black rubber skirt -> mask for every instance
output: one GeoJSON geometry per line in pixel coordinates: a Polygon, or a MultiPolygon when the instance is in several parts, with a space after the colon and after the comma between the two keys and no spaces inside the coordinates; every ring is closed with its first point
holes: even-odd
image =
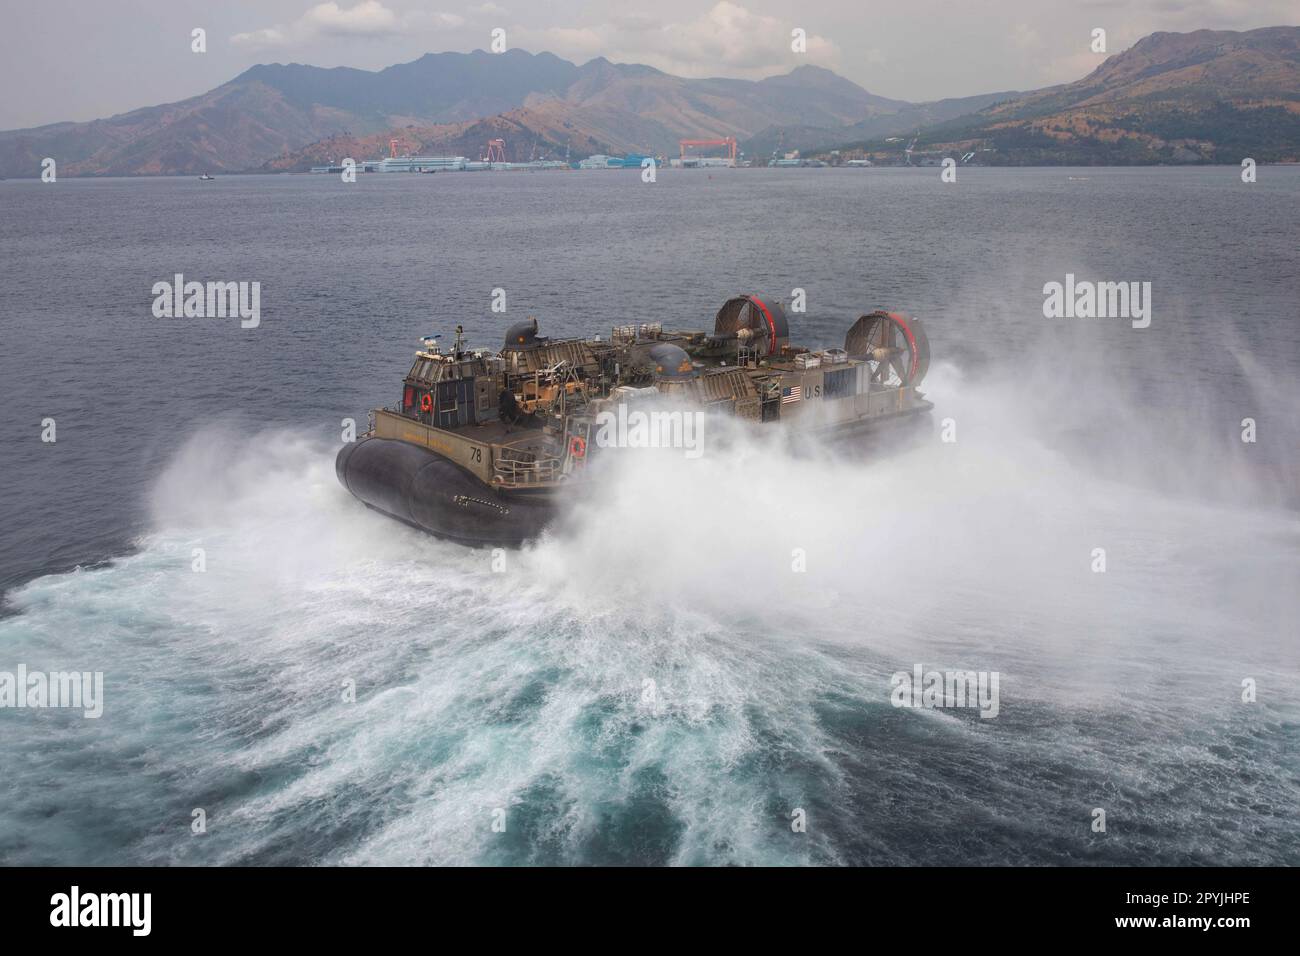
{"type": "Polygon", "coordinates": [[[336,473],[342,485],[365,505],[439,537],[477,546],[516,546],[538,535],[556,516],[555,504],[550,495],[500,494],[461,467],[432,451],[400,441],[372,437],[342,446],[336,458],[336,473]]]}

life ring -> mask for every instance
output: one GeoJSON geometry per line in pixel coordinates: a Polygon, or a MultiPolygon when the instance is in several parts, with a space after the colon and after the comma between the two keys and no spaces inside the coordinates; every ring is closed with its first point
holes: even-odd
{"type": "Polygon", "coordinates": [[[434,406],[432,394],[427,392],[422,395],[420,402],[420,407],[423,412],[431,412],[434,406]]]}
{"type": "Polygon", "coordinates": [[[581,436],[573,435],[570,440],[569,447],[570,456],[577,458],[584,458],[586,450],[586,442],[581,436]]]}

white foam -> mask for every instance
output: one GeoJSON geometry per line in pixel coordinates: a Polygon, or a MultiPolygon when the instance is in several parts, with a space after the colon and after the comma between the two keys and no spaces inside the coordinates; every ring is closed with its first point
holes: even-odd
{"type": "MultiPolygon", "coordinates": [[[[1091,476],[1051,446],[1017,394],[971,386],[940,365],[929,383],[943,416],[957,418],[958,443],[929,440],[890,456],[850,462],[827,456],[795,458],[733,432],[731,452],[689,460],[668,450],[622,458],[607,485],[564,530],[507,557],[506,573],[492,573],[492,554],[439,542],[362,507],[336,484],[331,450],[287,434],[198,433],[161,478],[154,499],[155,528],[135,554],[98,571],[38,579],[14,595],[20,614],[0,623],[1,645],[39,667],[42,658],[106,671],[106,738],[95,728],[68,725],[69,738],[116,753],[121,763],[85,771],[136,813],[177,815],[180,834],[135,833],[126,859],[246,861],[288,852],[329,862],[452,863],[509,859],[490,816],[499,807],[543,859],[586,861],[618,815],[643,804],[674,823],[667,862],[834,862],[842,852],[821,829],[798,844],[778,839],[789,804],[836,792],[845,772],[819,708],[830,698],[887,708],[889,673],[923,665],[1002,671],[1002,706],[1133,707],[1172,721],[1218,685],[1226,700],[1247,668],[1293,682],[1294,668],[1277,661],[1297,599],[1282,588],[1294,575],[1300,531],[1294,515],[1181,500],[1091,476]],[[225,835],[199,850],[183,827],[195,792],[208,793],[213,832],[225,835]],[[1090,550],[1107,548],[1108,573],[1092,575],[1090,550]],[[806,550],[807,572],[791,572],[792,548],[806,550]],[[191,571],[193,548],[204,548],[207,571],[191,571]],[[357,703],[341,702],[342,683],[356,681],[357,703]],[[812,778],[775,771],[789,758],[812,778]],[[152,774],[128,771],[140,751],[152,774]],[[655,681],[656,701],[643,701],[646,680],[655,681]]],[[[937,732],[980,735],[991,731],[940,714],[937,732]]]]}

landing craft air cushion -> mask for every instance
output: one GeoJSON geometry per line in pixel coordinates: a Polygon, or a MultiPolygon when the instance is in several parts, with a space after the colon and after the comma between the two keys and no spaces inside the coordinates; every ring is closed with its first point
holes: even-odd
{"type": "Polygon", "coordinates": [[[371,411],[368,432],[338,451],[335,470],[342,485],[366,505],[439,537],[479,546],[515,546],[538,535],[554,520],[566,499],[585,483],[604,452],[597,422],[603,412],[627,418],[625,406],[655,398],[700,411],[726,414],[757,426],[784,425],[810,440],[839,444],[892,425],[925,418],[933,405],[917,389],[929,365],[929,343],[920,321],[896,312],[877,311],[861,316],[848,330],[843,349],[811,350],[790,344],[787,317],[778,301],[741,294],[728,300],[716,314],[713,331],[664,330],[659,323],[616,327],[610,339],[551,339],[540,336],[536,319],[511,326],[500,351],[462,347],[459,326],[455,346],[445,352],[433,337],[424,339],[395,405],[371,411]]]}

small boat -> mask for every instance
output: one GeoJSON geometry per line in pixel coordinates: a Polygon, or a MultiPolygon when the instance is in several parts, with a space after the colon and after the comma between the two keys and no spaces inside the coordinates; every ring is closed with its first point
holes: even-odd
{"type": "Polygon", "coordinates": [[[199,179],[201,181],[214,181],[215,177],[205,173],[200,176],[199,179]]]}

